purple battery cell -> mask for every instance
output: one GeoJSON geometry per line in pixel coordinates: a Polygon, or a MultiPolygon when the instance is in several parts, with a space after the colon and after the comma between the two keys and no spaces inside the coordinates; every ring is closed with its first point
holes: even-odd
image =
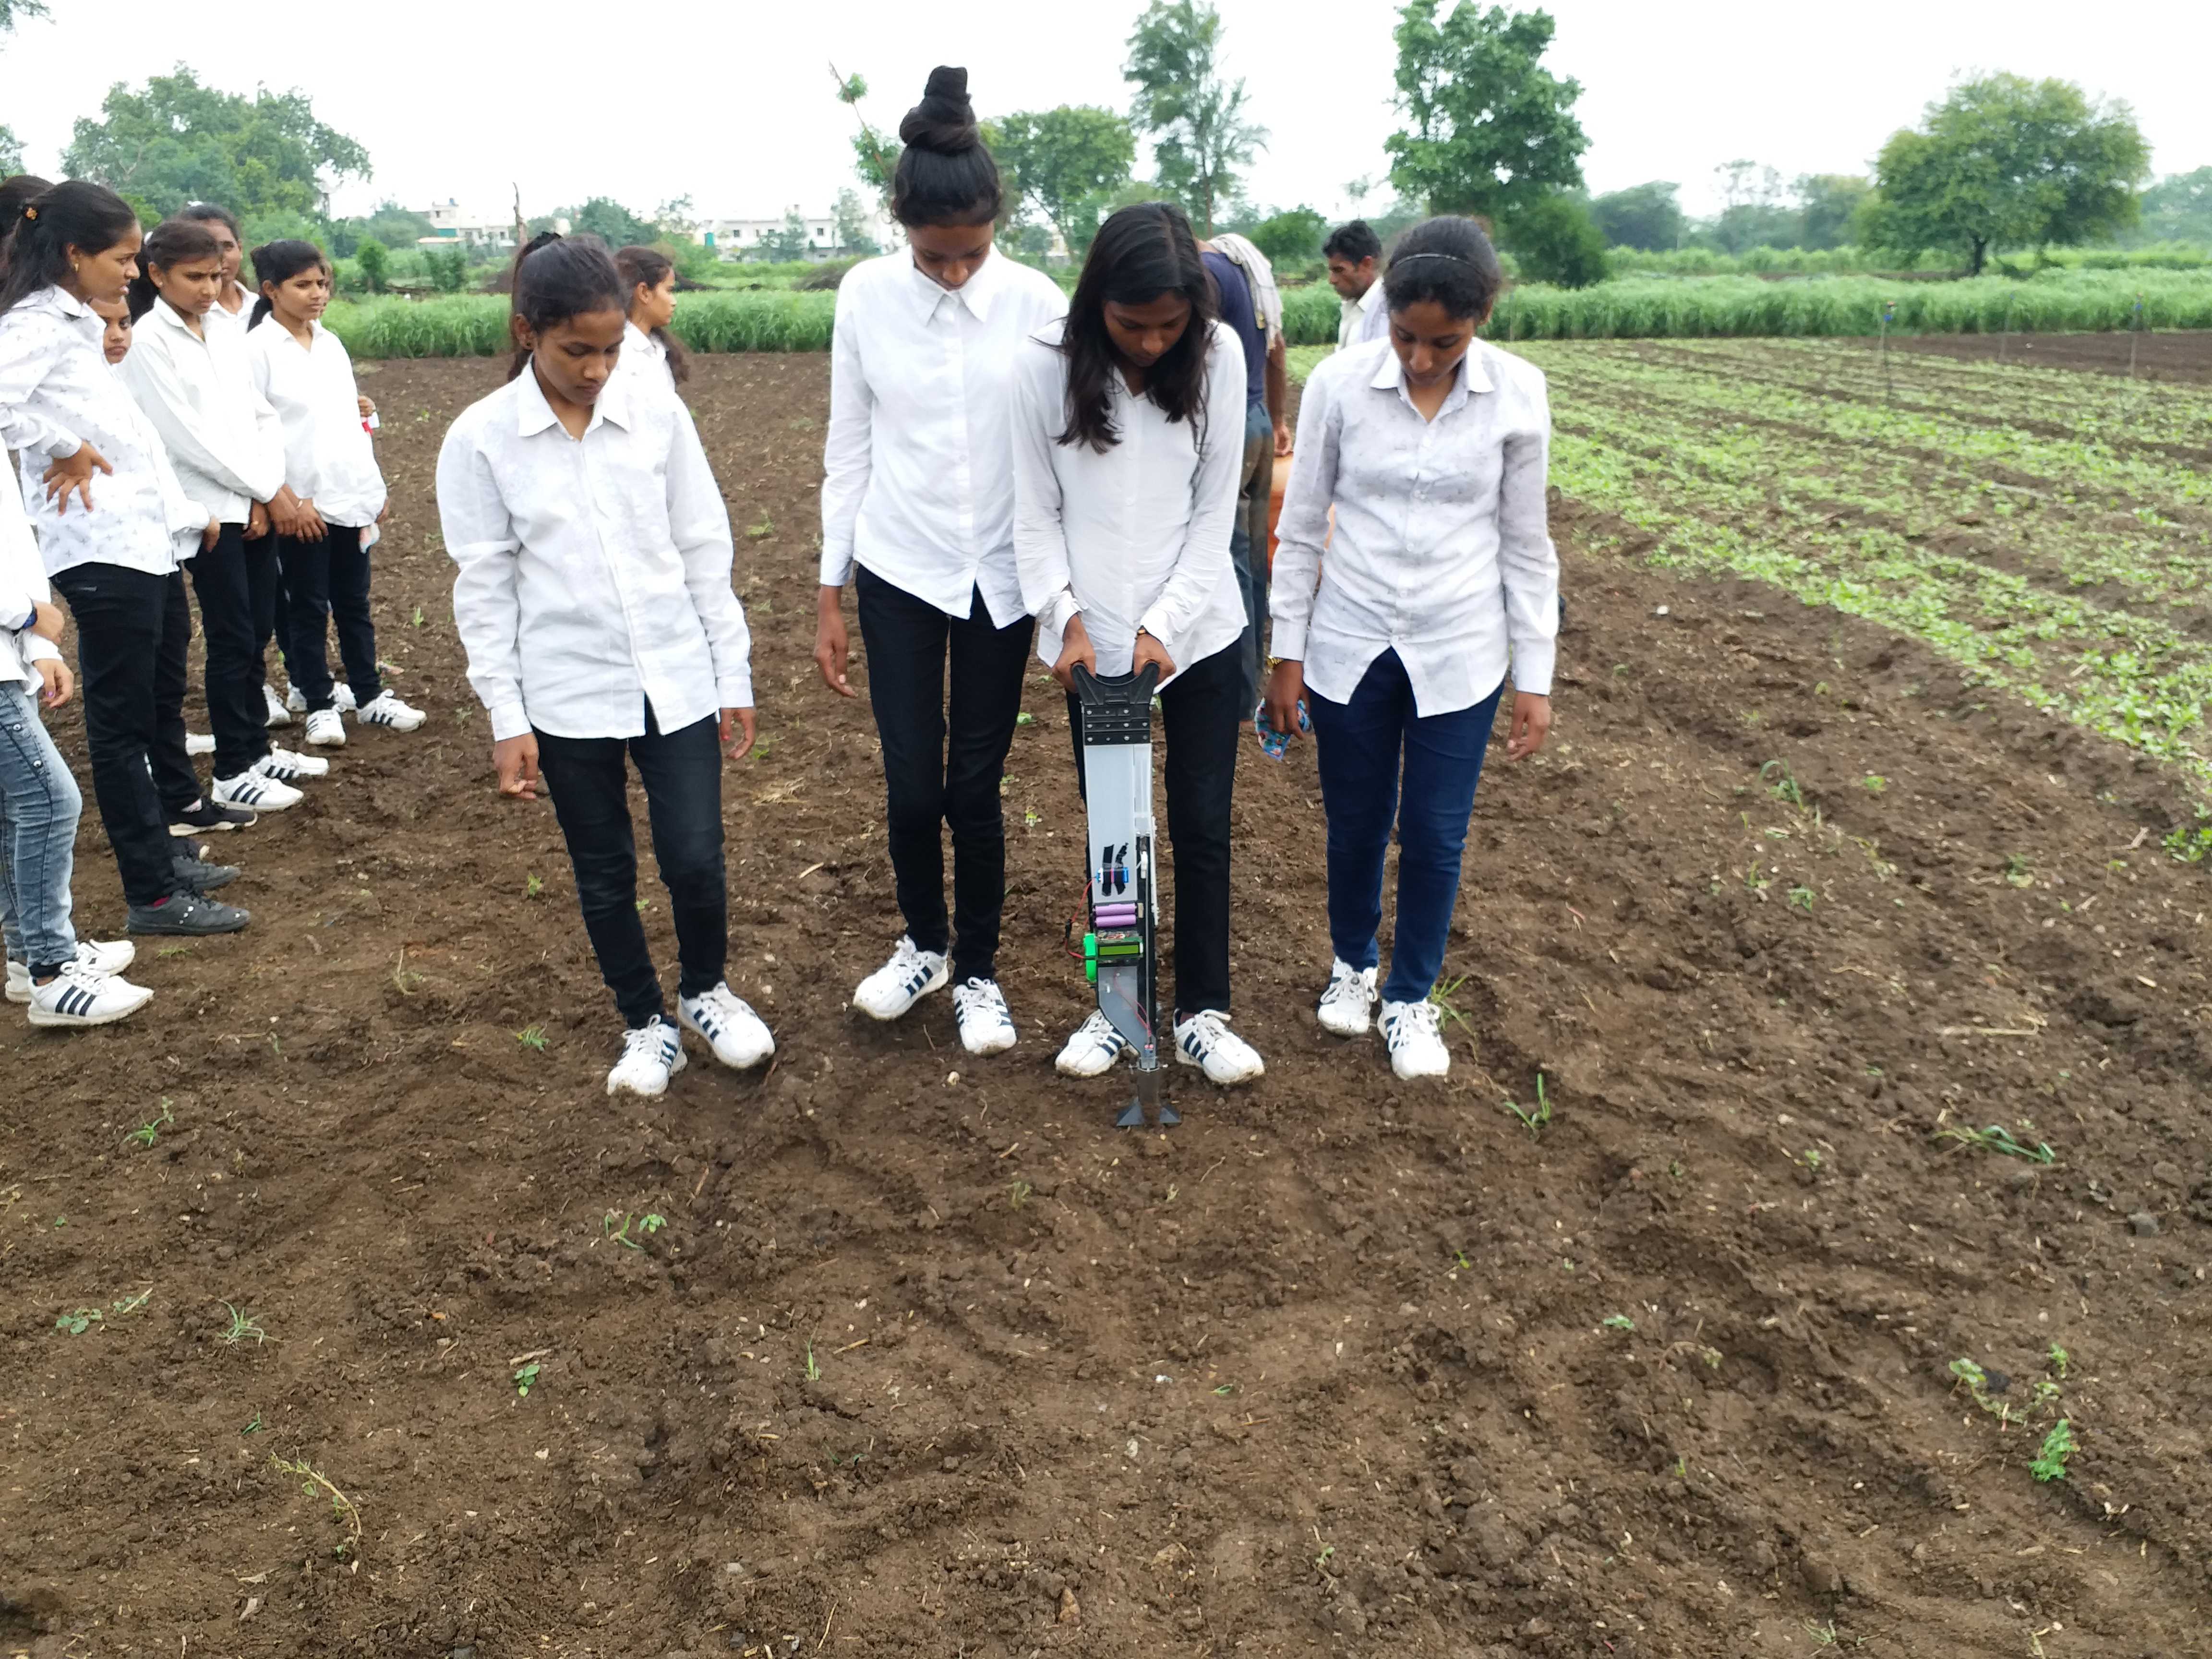
{"type": "Polygon", "coordinates": [[[1137,918],[1137,906],[1133,903],[1097,906],[1094,910],[1094,922],[1099,927],[1133,927],[1137,918]]]}

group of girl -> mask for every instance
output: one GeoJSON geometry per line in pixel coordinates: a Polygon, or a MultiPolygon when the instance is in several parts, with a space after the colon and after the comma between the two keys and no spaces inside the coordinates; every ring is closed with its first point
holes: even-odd
{"type": "Polygon", "coordinates": [[[348,354],[319,321],[330,294],[331,266],[313,244],[278,240],[253,251],[258,299],[237,280],[243,256],[237,222],[222,208],[198,204],[145,232],[131,206],[100,185],[15,178],[0,184],[0,446],[19,452],[21,490],[0,487],[0,628],[14,623],[18,586],[35,606],[0,662],[0,898],[7,917],[8,993],[38,1025],[97,1025],[135,1014],[152,994],[122,977],[136,947],[76,939],[69,885],[81,797],[29,698],[58,708],[76,689],[53,643],[62,631],[57,591],[75,624],[93,789],[122,880],[130,934],[201,936],[243,930],[251,913],[210,896],[240,875],[197,836],[240,830],[301,800],[298,781],[328,773],[328,760],[271,744],[267,728],[293,717],[264,678],[265,646],[276,632],[311,747],[346,742],[325,650],[335,616],[350,706],[361,724],[413,731],[424,717],[380,685],[368,605],[368,551],[386,506],[348,354]],[[191,621],[185,568],[199,605],[211,738],[187,733],[182,713],[191,621]],[[213,782],[200,785],[191,756],[213,753],[213,782]]]}
{"type": "MultiPolygon", "coordinates": [[[[1231,1025],[1231,800],[1240,735],[1259,718],[1288,733],[1310,712],[1327,814],[1331,963],[1317,998],[1322,1028],[1351,1037],[1380,1025],[1398,1076],[1439,1077],[1449,1064],[1429,994],[1442,967],[1472,801],[1510,669],[1509,758],[1534,754],[1547,732],[1559,573],[1545,516],[1548,416],[1541,374],[1476,338],[1503,283],[1495,253],[1472,222],[1436,218],[1404,235],[1385,276],[1389,337],[1337,353],[1308,383],[1272,584],[1273,657],[1255,710],[1239,651],[1250,615],[1230,552],[1247,430],[1245,363],[1185,216],[1159,203],[1122,209],[1100,227],[1073,295],[993,247],[1003,190],[957,70],[939,69],[903,125],[891,204],[909,246],[848,271],[836,298],[815,658],[829,690],[854,697],[842,591],[853,586],[887,786],[886,839],[905,935],[853,995],[862,1014],[892,1021],[949,984],[963,1046],[987,1056],[1018,1040],[995,967],[1006,883],[1000,787],[1031,651],[1060,680],[1158,668],[1174,887],[1174,1051],[1219,1085],[1260,1077],[1263,1060],[1231,1025]],[[1395,825],[1401,848],[1393,961],[1377,986],[1384,855],[1395,825]],[[941,839],[949,825],[954,860],[948,914],[941,839]]],[[[754,736],[747,624],[732,591],[729,521],[664,356],[641,343],[667,317],[663,278],[582,238],[525,248],[515,268],[514,378],[454,423],[437,482],[471,682],[491,716],[500,790],[528,799],[544,777],[574,862],[587,930],[629,1029],[607,1089],[657,1096],[684,1063],[687,1030],[727,1066],[757,1065],[774,1051],[769,1029],[728,987],[720,787],[723,748],[742,755],[754,736]],[[678,943],[680,1000],[671,1025],[638,918],[626,766],[638,770],[678,943]]],[[[1100,1075],[1128,1050],[1095,1013],[1059,1052],[1064,1074],[1100,1075]]],[[[1071,693],[1070,721],[1081,785],[1082,711],[1071,693]]]]}

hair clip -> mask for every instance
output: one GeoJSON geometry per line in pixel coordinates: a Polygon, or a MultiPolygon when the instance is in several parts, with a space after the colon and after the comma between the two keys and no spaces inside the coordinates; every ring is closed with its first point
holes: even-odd
{"type": "Polygon", "coordinates": [[[35,205],[27,205],[23,210],[23,216],[26,220],[35,221],[38,217],[38,210],[35,205]]]}

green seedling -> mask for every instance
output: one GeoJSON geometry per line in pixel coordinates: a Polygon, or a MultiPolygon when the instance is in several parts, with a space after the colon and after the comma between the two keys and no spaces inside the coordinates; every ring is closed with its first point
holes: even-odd
{"type": "Polygon", "coordinates": [[[774,526],[771,518],[764,517],[761,521],[746,528],[745,533],[750,538],[757,540],[762,539],[773,533],[774,526]]]}
{"type": "Polygon", "coordinates": [[[2008,884],[2018,888],[2027,888],[2033,885],[2034,878],[2029,860],[2024,855],[2015,854],[2008,858],[2004,878],[2008,884]]]}
{"type": "Polygon", "coordinates": [[[264,1426],[263,1413],[258,1412],[240,1431],[241,1437],[249,1436],[262,1431],[264,1426]]]}
{"type": "Polygon", "coordinates": [[[2057,1382],[2048,1378],[2036,1379],[2032,1387],[2031,1393],[2035,1406],[2039,1409],[2055,1411],[2063,1391],[2057,1382]]]}
{"type": "Polygon", "coordinates": [[[411,617],[411,626],[419,629],[424,623],[424,610],[418,605],[413,608],[411,617]]]}
{"type": "Polygon", "coordinates": [[[543,1025],[534,1024],[514,1034],[519,1043],[540,1054],[545,1052],[547,1046],[547,1036],[543,1025]]]}
{"type": "Polygon", "coordinates": [[[257,1316],[224,1300],[219,1304],[225,1307],[230,1316],[230,1324],[219,1335],[219,1339],[225,1346],[236,1346],[250,1338],[258,1346],[266,1342],[268,1337],[257,1316]]]}
{"type": "Polygon", "coordinates": [[[1935,1139],[1946,1139],[2048,1166],[2056,1163],[2056,1154],[2047,1143],[2039,1142],[2031,1147],[2021,1142],[2000,1124],[1978,1128],[1958,1126],[1947,1127],[1936,1132],[1935,1139]]]}
{"type": "Polygon", "coordinates": [[[1471,1031],[1463,1012],[1452,1000],[1461,987],[1467,983],[1469,976],[1463,975],[1447,981],[1442,981],[1433,986],[1427,1000],[1438,1009],[1440,1021],[1456,1024],[1471,1031]]]}
{"type": "Polygon", "coordinates": [[[525,893],[526,898],[535,898],[540,896],[544,890],[544,883],[534,873],[526,874],[525,893]]]}
{"type": "Polygon", "coordinates": [[[2203,863],[2212,852],[2212,824],[2178,828],[2163,838],[2161,846],[2176,860],[2193,865],[2203,863]]]}
{"type": "Polygon", "coordinates": [[[1784,762],[1774,760],[1763,764],[1758,775],[1763,782],[1771,775],[1779,773],[1779,781],[1770,786],[1770,794],[1802,811],[1807,805],[1802,789],[1784,762]]]}
{"type": "Polygon", "coordinates": [[[1214,1388],[1212,1391],[1214,1395],[1220,1397],[1230,1397],[1235,1395],[1237,1391],[1237,1384],[1225,1383],[1214,1388]]]}
{"type": "Polygon", "coordinates": [[[73,1336],[82,1335],[94,1324],[103,1321],[104,1316],[99,1309],[80,1308],[62,1314],[55,1322],[55,1328],[73,1336]]]}
{"type": "Polygon", "coordinates": [[[2036,1456],[2029,1464],[2030,1472],[2039,1483],[2064,1480],[2067,1476],[2067,1460],[2079,1449],[2069,1419],[2061,1419],[2044,1437],[2036,1456]]]}
{"type": "Polygon", "coordinates": [[[326,1496],[331,1503],[334,1517],[348,1528],[348,1535],[334,1547],[334,1555],[341,1561],[357,1555],[362,1528],[358,1512],[351,1500],[324,1475],[302,1458],[293,1462],[283,1459],[271,1452],[270,1463],[280,1471],[301,1478],[302,1492],[308,1497],[326,1496]]]}
{"type": "Polygon", "coordinates": [[[2065,1348],[2054,1342],[2049,1348],[2045,1356],[2047,1365],[2062,1382],[2066,1378],[2070,1363],[2070,1355],[2065,1348]]]}
{"type": "Polygon", "coordinates": [[[1862,787],[1873,795],[1880,795],[1887,789],[1888,780],[1882,775],[1869,774],[1862,779],[1862,787]]]}
{"type": "Polygon", "coordinates": [[[1023,1208],[1034,1191],[1032,1185],[1025,1180],[1017,1179],[1012,1183],[1009,1200],[1010,1208],[1018,1211],[1023,1208]]]}
{"type": "Polygon", "coordinates": [[[823,1375],[810,1340],[805,1347],[805,1379],[810,1382],[818,1382],[823,1375]]]}
{"type": "Polygon", "coordinates": [[[1808,887],[1799,885],[1790,888],[1788,894],[1788,902],[1791,908],[1796,908],[1808,915],[1813,913],[1816,896],[1814,890],[1808,887]]]}
{"type": "Polygon", "coordinates": [[[1604,1318],[1601,1322],[1605,1328],[1620,1332],[1632,1332],[1637,1328],[1635,1321],[1632,1317],[1616,1314],[1604,1318]]]}
{"type": "Polygon", "coordinates": [[[125,1316],[140,1310],[150,1301],[154,1287],[149,1285],[135,1295],[116,1298],[110,1304],[111,1314],[117,1317],[125,1316]]]}
{"type": "Polygon", "coordinates": [[[1809,1171],[1817,1173],[1822,1166],[1823,1160],[1821,1152],[1816,1149],[1808,1148],[1798,1155],[1795,1160],[1809,1171]]]}
{"type": "Polygon", "coordinates": [[[1018,726],[1026,726],[1034,724],[1035,716],[1027,710],[1018,711],[1015,724],[1018,726]]]}
{"type": "Polygon", "coordinates": [[[2013,1418],[2009,1404],[1994,1399],[1989,1395],[1987,1373],[1978,1364],[1966,1357],[1952,1361],[1948,1370],[1955,1378],[1954,1389],[1963,1388],[1983,1411],[1998,1418],[2001,1425],[2008,1426],[2013,1418]]]}
{"type": "Polygon", "coordinates": [[[644,1247],[641,1241],[630,1236],[634,1225],[641,1235],[647,1237],[661,1230],[666,1224],[664,1217],[656,1212],[647,1212],[641,1216],[624,1212],[618,1219],[616,1212],[609,1211],[603,1216],[603,1237],[634,1250],[641,1250],[644,1247]]]}
{"type": "Polygon", "coordinates": [[[538,1377],[541,1367],[538,1361],[533,1360],[516,1368],[511,1376],[519,1398],[527,1399],[538,1377]]]}
{"type": "Polygon", "coordinates": [[[163,1128],[173,1126],[175,1121],[170,1100],[163,1097],[160,1101],[160,1110],[155,1118],[131,1132],[125,1139],[143,1148],[149,1148],[155,1145],[163,1128]]]}
{"type": "Polygon", "coordinates": [[[1472,1269],[1472,1262],[1463,1249],[1455,1249],[1454,1253],[1455,1270],[1468,1271],[1472,1269]]]}
{"type": "Polygon", "coordinates": [[[1025,828],[1032,828],[1043,821],[1042,816],[1033,809],[1024,809],[1024,822],[1025,828]]]}
{"type": "Polygon", "coordinates": [[[1515,1101],[1509,1099],[1503,1103],[1528,1131],[1533,1139],[1540,1139],[1541,1131],[1552,1121],[1552,1109],[1547,1097],[1544,1075],[1540,1072],[1536,1078],[1537,1105],[1534,1111],[1524,1110],[1515,1101]]]}

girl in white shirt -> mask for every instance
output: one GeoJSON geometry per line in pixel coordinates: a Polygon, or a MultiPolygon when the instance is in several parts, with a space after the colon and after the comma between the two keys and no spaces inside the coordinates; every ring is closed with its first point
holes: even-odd
{"type": "Polygon", "coordinates": [[[627,766],[635,763],[646,795],[657,862],[669,896],[681,963],[678,1020],[731,1067],[757,1066],[775,1052],[769,1030],[724,981],[727,933],[721,799],[721,744],[743,756],[755,737],[749,629],[732,586],[732,548],[726,509],[688,411],[679,400],[615,372],[623,344],[626,292],[611,256],[598,238],[534,237],[516,256],[511,327],[519,348],[508,385],[464,410],[445,437],[436,486],[446,545],[457,567],[454,604],[472,686],[489,713],[500,793],[534,800],[541,767],[569,851],[587,933],[629,1030],[606,1089],[659,1097],[685,1063],[678,1027],[670,1024],[638,912],[627,766]]]}
{"type": "Polygon", "coordinates": [[[111,191],[85,181],[66,181],[31,202],[14,231],[0,296],[0,446],[53,458],[36,471],[47,488],[26,493],[46,573],[77,622],[81,690],[95,796],[121,875],[131,933],[197,934],[238,931],[249,914],[206,898],[183,878],[173,858],[171,823],[149,765],[170,747],[182,762],[182,720],[165,736],[161,728],[163,665],[190,630],[179,564],[199,546],[208,516],[188,507],[172,475],[160,442],[106,361],[94,305],[121,300],[136,270],[142,237],[134,211],[111,191]]]}
{"type": "Polygon", "coordinates": [[[1318,1009],[1323,1028],[1346,1036],[1365,1034],[1375,1000],[1384,860],[1395,823],[1401,850],[1393,962],[1381,992],[1381,1024],[1399,1078],[1443,1077],[1449,1065],[1430,992],[1440,971],[1456,899],[1467,828],[1508,667],[1514,682],[1506,757],[1516,762],[1538,751],[1547,736],[1558,615],[1558,564],[1546,521],[1549,417],[1543,374],[1530,364],[1476,338],[1503,282],[1496,255],[1472,220],[1437,217],[1404,234],[1384,280],[1389,337],[1338,352],[1316,369],[1304,394],[1294,465],[1280,519],[1272,592],[1273,669],[1267,694],[1269,718],[1287,732],[1302,694],[1310,708],[1327,819],[1329,919],[1335,959],[1318,1009]]]}
{"type": "Polygon", "coordinates": [[[272,746],[268,736],[259,621],[272,607],[276,552],[266,526],[296,526],[302,515],[285,483],[283,434],[274,412],[253,385],[242,332],[210,321],[222,281],[222,261],[213,237],[200,222],[169,219],[149,234],[140,259],[144,273],[131,283],[134,343],[119,370],[137,403],[160,434],[185,491],[222,525],[216,542],[191,562],[206,653],[205,693],[216,742],[212,798],[220,805],[259,812],[289,809],[303,799],[295,782],[328,772],[329,762],[272,746]]]}
{"type": "Polygon", "coordinates": [[[886,780],[888,851],[905,932],[886,963],[859,983],[853,1004],[877,1020],[894,1020],[950,981],[962,1045],[978,1056],[1005,1051],[1017,1036],[994,969],[1006,885],[1000,784],[1018,715],[1034,629],[1014,561],[1012,446],[1013,360],[1029,334],[1066,310],[1062,293],[1048,276],[994,252],[994,221],[1004,198],[998,171],[975,125],[963,70],[939,67],[902,123],[892,204],[910,246],[849,270],[838,287],[824,477],[816,660],[830,690],[851,697],[842,592],[854,583],[886,780]],[[949,824],[953,848],[953,907],[947,916],[942,836],[949,824]]]}
{"type": "MultiPolygon", "coordinates": [[[[1176,1053],[1218,1084],[1245,1082],[1263,1073],[1261,1058],[1230,1028],[1231,805],[1244,693],[1240,643],[1247,617],[1229,549],[1244,445],[1246,368],[1236,334],[1215,320],[1216,293],[1186,216],[1174,206],[1152,203],[1120,210],[1099,229],[1065,319],[1026,342],[1015,368],[1015,545],[1024,600],[1039,619],[1039,656],[1066,687],[1077,664],[1109,677],[1158,667],[1165,734],[1164,777],[1175,872],[1176,1053]]],[[[1059,1070],[1079,1077],[1103,1073],[1127,1047],[1096,1010],[1058,1056],[1059,1070]]],[[[1081,710],[1071,690],[1068,705],[1081,779],[1081,710]]]]}
{"type": "Polygon", "coordinates": [[[614,257],[629,295],[623,362],[628,368],[665,376],[667,383],[678,386],[689,380],[690,368],[684,349],[670,330],[675,310],[675,269],[671,260],[651,246],[632,246],[621,248],[614,257]]]}
{"type": "Polygon", "coordinates": [[[283,440],[285,487],[295,499],[292,530],[276,535],[290,637],[285,655],[290,683],[306,703],[306,741],[313,746],[343,746],[345,736],[328,664],[326,644],[332,620],[359,723],[407,732],[420,728],[426,716],[381,685],[370,605],[369,547],[388,511],[387,493],[361,411],[361,398],[348,351],[319,320],[330,300],[331,270],[320,249],[310,242],[289,239],[255,248],[252,258],[261,289],[246,344],[253,386],[276,412],[283,440]]]}

